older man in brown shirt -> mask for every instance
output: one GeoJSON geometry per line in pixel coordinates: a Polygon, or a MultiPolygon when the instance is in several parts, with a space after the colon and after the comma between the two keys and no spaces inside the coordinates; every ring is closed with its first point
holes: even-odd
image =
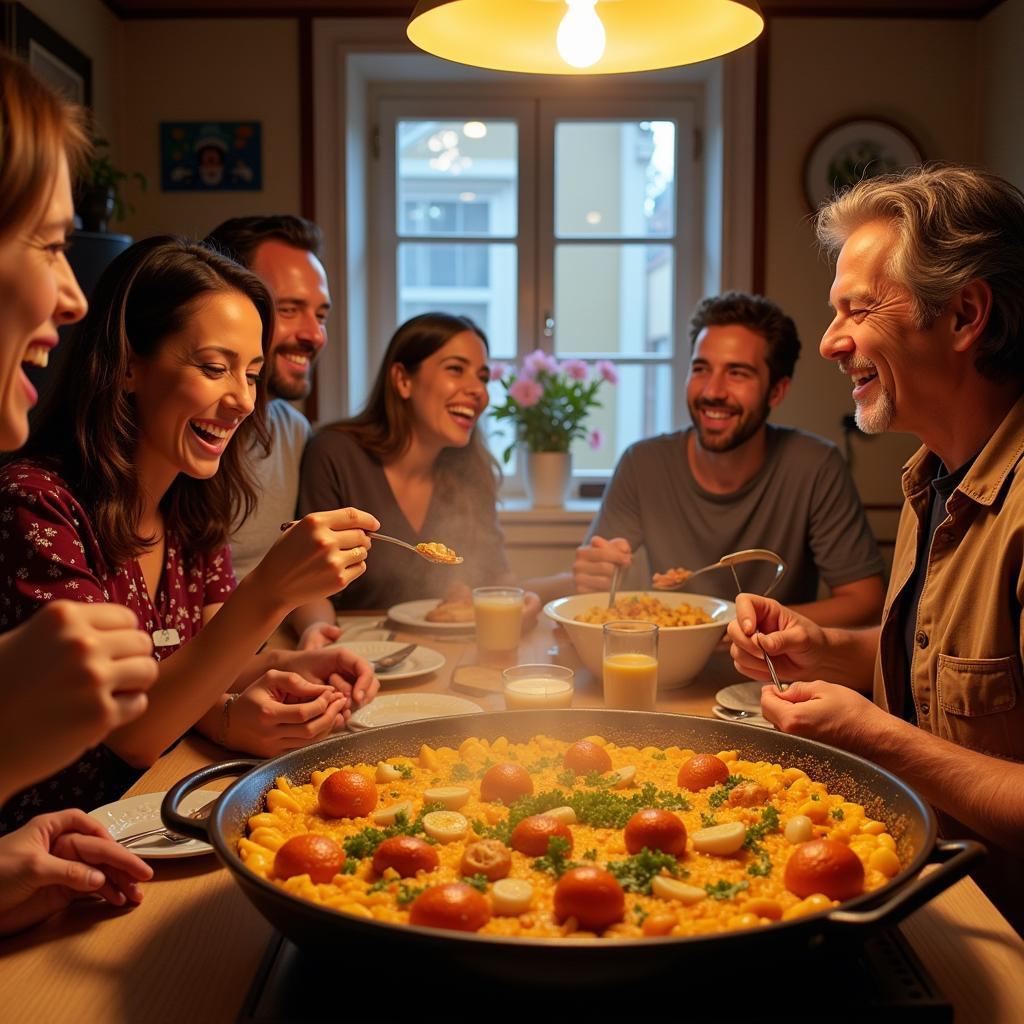
{"type": "Polygon", "coordinates": [[[1024,921],[1024,659],[1021,628],[1024,588],[1024,194],[999,177],[962,168],[946,167],[867,180],[823,208],[816,223],[820,241],[838,257],[830,299],[835,315],[821,342],[821,352],[851,378],[858,426],[867,433],[895,430],[914,433],[924,444],[903,470],[905,499],[881,626],[861,631],[824,629],[773,601],[743,596],[730,630],[736,666],[755,678],[768,678],[752,635],[757,630],[781,675],[799,681],[782,693],[764,690],[762,712],[782,730],[816,738],[861,754],[896,772],[934,804],[947,834],[978,834],[993,852],[978,878],[1019,929],[1024,921]],[[873,688],[874,704],[858,692],[873,688]]]}

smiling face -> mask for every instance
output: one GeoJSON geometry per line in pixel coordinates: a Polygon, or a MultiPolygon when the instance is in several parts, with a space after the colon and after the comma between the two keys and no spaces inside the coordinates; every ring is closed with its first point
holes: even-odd
{"type": "Polygon", "coordinates": [[[0,450],[15,450],[28,438],[28,413],[37,400],[37,393],[22,369],[22,364],[46,367],[49,352],[58,342],[57,327],[80,320],[86,311],[86,302],[66,258],[66,238],[72,227],[73,207],[67,162],[62,158],[52,191],[37,220],[27,223],[0,241],[0,450]]]}
{"type": "Polygon", "coordinates": [[[880,433],[892,429],[920,434],[922,425],[935,410],[935,381],[944,374],[940,336],[943,329],[942,317],[933,327],[918,328],[911,293],[888,276],[885,265],[897,238],[892,226],[882,221],[871,221],[851,233],[840,253],[829,301],[836,312],[820,343],[820,354],[837,362],[840,370],[851,378],[858,427],[866,433],[880,433]]]}
{"type": "Polygon", "coordinates": [[[422,445],[439,449],[447,447],[464,447],[471,439],[473,429],[488,403],[487,383],[489,379],[488,354],[483,340],[474,331],[466,330],[455,335],[431,355],[424,359],[410,376],[399,363],[392,368],[394,385],[399,394],[408,404],[411,414],[413,434],[422,445]]]}
{"type": "Polygon", "coordinates": [[[270,239],[257,247],[251,260],[251,269],[269,288],[275,303],[275,329],[270,361],[268,386],[271,396],[297,401],[308,396],[311,388],[311,371],[317,357],[326,343],[326,323],[331,304],[326,275],[323,266],[313,253],[297,248],[277,239],[270,239]]]}
{"type": "Polygon", "coordinates": [[[694,346],[687,382],[687,403],[699,444],[707,451],[728,452],[738,448],[762,429],[770,411],[782,398],[788,385],[788,377],[771,386],[767,356],[767,344],[763,336],[742,325],[711,325],[700,332],[694,346]]]}
{"type": "Polygon", "coordinates": [[[134,395],[138,428],[135,460],[139,475],[152,493],[163,493],[179,472],[201,480],[214,476],[219,466],[220,458],[240,423],[254,410],[257,380],[263,365],[261,318],[249,298],[235,290],[205,294],[193,304],[182,330],[165,338],[152,358],[132,360],[125,388],[134,395]]]}

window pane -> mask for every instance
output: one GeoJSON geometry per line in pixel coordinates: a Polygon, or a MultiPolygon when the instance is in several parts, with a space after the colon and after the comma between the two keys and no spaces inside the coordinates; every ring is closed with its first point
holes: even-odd
{"type": "MultiPolygon", "coordinates": [[[[483,430],[489,449],[501,468],[503,475],[507,477],[515,473],[517,461],[517,450],[513,449],[507,464],[502,459],[504,450],[515,440],[514,427],[508,420],[496,421],[486,414],[479,428],[483,430]]],[[[490,407],[501,404],[507,394],[501,382],[492,381],[488,387],[490,407]]]]}
{"type": "Polygon", "coordinates": [[[633,237],[670,237],[674,233],[675,127],[673,122],[636,121],[590,122],[560,122],[555,129],[555,228],[557,237],[576,237],[590,235],[633,237]]]}
{"type": "Polygon", "coordinates": [[[555,341],[558,354],[597,352],[629,354],[650,353],[671,356],[673,349],[672,333],[674,264],[673,250],[670,245],[634,245],[589,244],[555,246],[555,341]]]}
{"type": "Polygon", "coordinates": [[[517,234],[518,137],[514,121],[401,120],[396,125],[398,234],[403,235],[453,236],[477,234],[505,237],[517,234]]]}
{"type": "Polygon", "coordinates": [[[516,315],[517,281],[516,246],[511,243],[403,242],[398,245],[398,307],[400,322],[422,312],[441,311],[470,317],[487,335],[491,354],[494,358],[511,359],[515,358],[517,322],[516,315]]]}

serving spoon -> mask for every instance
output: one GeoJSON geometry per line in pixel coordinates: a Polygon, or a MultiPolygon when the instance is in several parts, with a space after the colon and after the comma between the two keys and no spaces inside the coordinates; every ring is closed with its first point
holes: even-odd
{"type": "Polygon", "coordinates": [[[740,584],[734,567],[739,564],[756,561],[766,561],[776,564],[776,575],[762,594],[767,597],[776,587],[787,569],[786,563],[778,554],[767,549],[746,549],[725,555],[715,562],[698,569],[676,584],[653,584],[654,589],[668,591],[681,590],[689,586],[690,582],[699,575],[715,570],[727,568],[731,569],[738,593],[743,589],[740,584]]]}

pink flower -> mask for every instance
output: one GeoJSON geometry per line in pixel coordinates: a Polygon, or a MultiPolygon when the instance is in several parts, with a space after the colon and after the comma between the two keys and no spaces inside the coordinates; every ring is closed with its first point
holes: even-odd
{"type": "Polygon", "coordinates": [[[590,448],[596,451],[603,445],[604,439],[602,432],[598,429],[593,429],[588,436],[588,443],[590,448]]]}
{"type": "Polygon", "coordinates": [[[537,404],[543,394],[543,387],[530,377],[521,377],[514,382],[509,389],[509,394],[522,408],[528,408],[537,404]]]}
{"type": "Polygon", "coordinates": [[[558,373],[558,362],[551,356],[539,348],[524,358],[523,371],[526,376],[531,378],[542,372],[553,374],[558,373]]]}
{"type": "Polygon", "coordinates": [[[490,380],[495,382],[500,381],[505,377],[509,370],[508,363],[500,362],[495,362],[490,365],[490,380]]]}
{"type": "Polygon", "coordinates": [[[615,385],[619,383],[619,376],[614,364],[606,360],[599,360],[596,365],[597,371],[604,380],[609,383],[615,385]]]}
{"type": "Polygon", "coordinates": [[[571,359],[562,363],[561,370],[571,378],[577,381],[583,381],[587,379],[589,373],[589,369],[585,361],[577,359],[571,359]]]}

